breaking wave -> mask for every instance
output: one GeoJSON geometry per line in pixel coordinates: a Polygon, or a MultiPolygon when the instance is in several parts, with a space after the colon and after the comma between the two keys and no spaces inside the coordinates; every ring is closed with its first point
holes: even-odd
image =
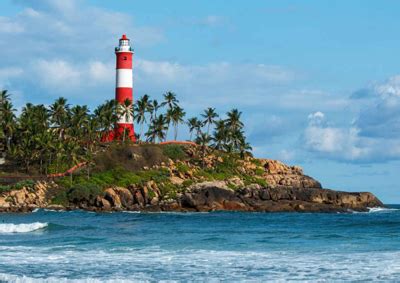
{"type": "Polygon", "coordinates": [[[394,208],[377,207],[372,207],[367,209],[370,210],[367,212],[372,213],[386,213],[390,212],[399,211],[400,209],[394,208]]]}
{"type": "Polygon", "coordinates": [[[41,229],[42,229],[48,226],[48,223],[35,222],[33,223],[22,224],[4,223],[0,224],[0,233],[25,233],[35,231],[41,229]]]}

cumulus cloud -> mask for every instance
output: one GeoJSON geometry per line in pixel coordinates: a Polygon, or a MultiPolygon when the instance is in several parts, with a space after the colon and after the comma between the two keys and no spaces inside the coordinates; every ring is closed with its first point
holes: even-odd
{"type": "Polygon", "coordinates": [[[400,76],[395,76],[390,78],[386,81],[380,84],[377,84],[367,89],[371,94],[368,98],[368,100],[363,106],[358,117],[355,121],[355,125],[360,129],[360,135],[362,136],[376,138],[385,138],[400,139],[400,76]]]}
{"type": "Polygon", "coordinates": [[[333,126],[327,121],[324,113],[320,112],[309,114],[309,123],[305,130],[302,137],[302,143],[307,151],[311,152],[320,157],[341,161],[350,162],[381,162],[391,160],[395,160],[400,158],[400,136],[394,139],[365,137],[360,134],[361,130],[355,126],[333,126]]]}

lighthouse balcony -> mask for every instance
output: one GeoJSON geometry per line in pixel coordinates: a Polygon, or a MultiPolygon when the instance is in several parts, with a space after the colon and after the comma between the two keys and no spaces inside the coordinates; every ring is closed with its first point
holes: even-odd
{"type": "Polygon", "coordinates": [[[115,47],[115,52],[133,52],[133,48],[129,46],[124,46],[120,47],[115,47]]]}

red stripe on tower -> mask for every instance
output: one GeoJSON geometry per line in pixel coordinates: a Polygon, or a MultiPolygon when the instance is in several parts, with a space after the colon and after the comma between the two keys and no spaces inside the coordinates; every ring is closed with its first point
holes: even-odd
{"type": "MultiPolygon", "coordinates": [[[[130,45],[130,41],[125,34],[119,40],[119,46],[115,48],[116,60],[116,91],[115,98],[120,105],[124,105],[125,100],[129,99],[133,105],[133,76],[132,72],[133,64],[132,65],[133,50],[130,45]]],[[[133,119],[132,115],[123,115],[117,123],[115,130],[115,134],[114,139],[121,139],[124,135],[126,139],[135,140],[133,123],[133,119]]]]}

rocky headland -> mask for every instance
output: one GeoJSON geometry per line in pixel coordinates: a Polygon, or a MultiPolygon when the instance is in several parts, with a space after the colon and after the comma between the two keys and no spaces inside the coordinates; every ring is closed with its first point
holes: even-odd
{"type": "MultiPolygon", "coordinates": [[[[193,162],[196,158],[196,150],[188,146],[181,147],[183,154],[178,157],[173,153],[174,160],[163,154],[154,160],[148,158],[149,151],[132,147],[128,150],[119,148],[105,154],[107,158],[97,159],[99,175],[94,174],[93,179],[100,178],[107,169],[101,166],[117,166],[112,162],[122,162],[114,159],[113,155],[124,153],[126,157],[125,166],[117,175],[139,172],[134,175],[127,175],[130,179],[121,187],[120,177],[116,177],[116,184],[97,186],[93,189],[92,183],[83,183],[77,186],[66,186],[69,176],[62,182],[55,180],[44,180],[0,193],[0,212],[25,212],[40,208],[69,210],[74,209],[81,209],[93,211],[196,211],[249,211],[272,212],[294,211],[301,212],[334,212],[365,211],[370,207],[378,207],[383,206],[382,202],[372,194],[367,192],[355,193],[324,189],[318,181],[304,174],[299,166],[289,166],[279,161],[267,159],[257,159],[250,157],[233,159],[223,154],[210,153],[199,162],[193,162]],[[227,163],[235,163],[233,167],[226,169],[227,163]],[[140,175],[140,179],[131,178],[140,175]]],[[[77,181],[84,179],[85,171],[77,181]]]]}

